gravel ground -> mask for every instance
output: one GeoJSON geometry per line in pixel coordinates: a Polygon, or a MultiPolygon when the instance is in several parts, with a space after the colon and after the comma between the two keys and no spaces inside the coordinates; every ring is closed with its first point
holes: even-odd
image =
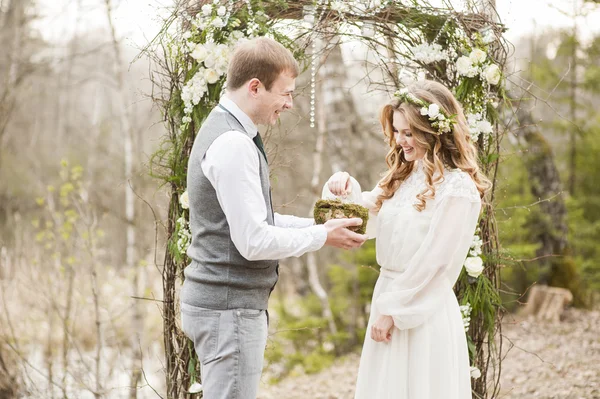
{"type": "MultiPolygon", "coordinates": [[[[563,320],[558,324],[540,323],[529,320],[517,320],[510,316],[506,316],[503,328],[505,357],[502,363],[501,392],[499,398],[506,399],[538,398],[545,399],[600,399],[600,311],[584,311],[571,309],[565,312],[563,320]]],[[[359,358],[359,354],[352,354],[338,360],[332,367],[318,374],[297,376],[286,379],[275,385],[262,385],[258,399],[352,399],[359,358]]]]}

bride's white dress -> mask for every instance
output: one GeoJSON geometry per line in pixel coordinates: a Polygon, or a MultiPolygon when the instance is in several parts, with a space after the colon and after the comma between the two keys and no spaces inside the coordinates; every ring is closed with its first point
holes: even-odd
{"type": "MultiPolygon", "coordinates": [[[[471,399],[470,368],[466,338],[460,311],[453,289],[472,242],[481,206],[479,194],[474,183],[468,174],[460,170],[445,170],[443,182],[437,186],[435,198],[427,202],[426,209],[419,213],[412,205],[417,202],[416,195],[425,189],[425,174],[419,162],[412,173],[389,200],[385,201],[377,215],[371,214],[366,234],[376,237],[377,262],[382,269],[374,290],[369,322],[360,362],[355,399],[471,399]],[[380,314],[393,316],[395,325],[390,343],[373,341],[370,336],[371,326],[380,314]]],[[[372,191],[362,193],[363,204],[371,210],[381,189],[377,187],[372,191]]]]}

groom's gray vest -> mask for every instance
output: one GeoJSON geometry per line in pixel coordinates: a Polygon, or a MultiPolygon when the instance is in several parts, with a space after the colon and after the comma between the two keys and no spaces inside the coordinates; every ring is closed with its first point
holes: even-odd
{"type": "MultiPolygon", "coordinates": [[[[182,302],[194,306],[219,310],[240,308],[253,309],[267,309],[268,298],[278,279],[278,260],[249,261],[240,254],[231,239],[229,226],[224,213],[220,205],[214,188],[201,169],[201,162],[207,150],[214,140],[225,132],[233,130],[247,134],[239,121],[230,113],[217,106],[209,115],[203,124],[194,142],[188,164],[187,183],[192,241],[187,253],[192,262],[184,271],[185,279],[180,296],[182,302]]],[[[266,160],[257,147],[260,163],[260,176],[263,196],[267,210],[267,224],[274,225],[274,219],[270,195],[269,170],[266,160]]]]}

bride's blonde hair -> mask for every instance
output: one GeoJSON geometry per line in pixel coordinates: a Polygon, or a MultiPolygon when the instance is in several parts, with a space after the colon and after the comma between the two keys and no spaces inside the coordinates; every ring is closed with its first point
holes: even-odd
{"type": "Polygon", "coordinates": [[[444,167],[460,169],[471,176],[482,199],[491,185],[490,181],[480,172],[477,161],[477,149],[471,141],[465,116],[461,106],[449,89],[440,83],[428,80],[423,80],[408,86],[408,92],[420,99],[431,104],[437,104],[446,115],[456,115],[452,131],[438,135],[437,130],[432,127],[427,115],[421,115],[419,106],[411,103],[403,102],[399,99],[395,99],[383,107],[380,116],[380,121],[385,135],[391,148],[386,157],[388,170],[379,184],[384,192],[378,196],[375,209],[380,210],[383,201],[391,198],[400,185],[410,174],[414,167],[414,163],[406,161],[403,151],[397,145],[394,137],[393,116],[394,112],[399,112],[405,117],[415,141],[427,151],[422,161],[426,179],[426,189],[417,195],[418,203],[414,206],[419,212],[426,208],[426,201],[435,198],[436,184],[444,180],[444,167]]]}

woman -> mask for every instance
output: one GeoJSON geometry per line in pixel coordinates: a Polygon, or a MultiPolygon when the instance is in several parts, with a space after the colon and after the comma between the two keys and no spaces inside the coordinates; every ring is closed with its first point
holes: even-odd
{"type": "MultiPolygon", "coordinates": [[[[479,172],[476,159],[476,150],[470,139],[464,114],[457,100],[445,86],[433,81],[421,81],[396,94],[396,99],[382,109],[380,121],[391,148],[386,158],[389,170],[373,191],[362,193],[362,203],[372,211],[367,233],[376,237],[377,260],[382,269],[374,290],[369,322],[360,363],[355,399],[471,399],[469,359],[466,338],[458,303],[452,290],[471,245],[481,207],[481,199],[491,183],[479,172]]],[[[337,172],[326,184],[333,195],[346,196],[351,189],[349,173],[337,172]]]]}

